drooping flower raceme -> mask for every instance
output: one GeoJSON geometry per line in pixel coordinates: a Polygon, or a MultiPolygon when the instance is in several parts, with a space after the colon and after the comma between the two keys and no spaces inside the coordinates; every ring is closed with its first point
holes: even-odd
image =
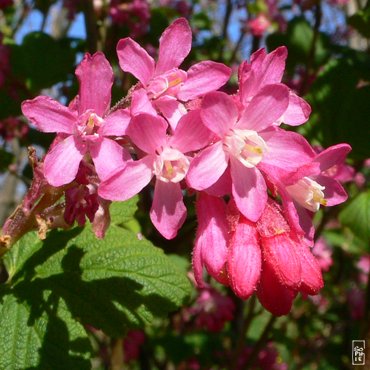
{"type": "Polygon", "coordinates": [[[90,155],[100,179],[104,179],[116,168],[122,165],[132,157],[117,143],[108,137],[124,135],[130,119],[129,113],[124,110],[118,110],[109,115],[111,95],[111,89],[113,82],[113,71],[104,55],[98,52],[93,55],[86,54],[83,60],[75,71],[80,83],[79,95],[68,108],[58,102],[46,96],[39,96],[34,99],[23,102],[22,107],[23,114],[35,125],[38,130],[45,132],[55,132],[59,134],[61,139],[47,154],[44,161],[44,173],[47,180],[52,186],[61,186],[69,183],[74,180],[77,174],[81,160],[88,154],[90,155]]]}

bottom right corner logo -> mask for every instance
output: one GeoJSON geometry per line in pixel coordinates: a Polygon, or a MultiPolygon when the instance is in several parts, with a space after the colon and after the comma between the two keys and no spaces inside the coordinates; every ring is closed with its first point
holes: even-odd
{"type": "Polygon", "coordinates": [[[352,365],[365,365],[365,340],[352,340],[352,365]]]}

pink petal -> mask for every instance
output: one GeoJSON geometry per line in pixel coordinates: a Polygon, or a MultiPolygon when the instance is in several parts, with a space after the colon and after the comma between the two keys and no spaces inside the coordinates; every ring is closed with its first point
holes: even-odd
{"type": "Polygon", "coordinates": [[[163,115],[167,119],[171,126],[172,130],[175,130],[179,121],[187,112],[187,111],[183,104],[174,97],[165,95],[155,100],[154,103],[156,107],[163,115]]]}
{"type": "Polygon", "coordinates": [[[200,114],[200,110],[193,110],[195,111],[190,111],[180,119],[173,136],[170,139],[169,144],[173,147],[179,150],[184,153],[201,149],[205,147],[210,141],[214,134],[209,130],[202,124],[200,114]]]}
{"type": "Polygon", "coordinates": [[[230,285],[236,295],[243,299],[246,299],[254,293],[260,277],[261,269],[261,250],[258,241],[258,236],[256,226],[245,219],[236,225],[235,231],[231,238],[229,248],[230,248],[227,267],[230,281],[230,285]]]}
{"type": "Polygon", "coordinates": [[[94,162],[95,168],[100,180],[106,180],[109,176],[112,173],[119,168],[123,168],[128,160],[131,160],[131,155],[116,142],[112,140],[107,138],[103,138],[102,140],[92,144],[90,144],[90,153],[94,162]]]}
{"type": "Polygon", "coordinates": [[[123,71],[128,72],[132,74],[144,85],[146,85],[152,77],[154,73],[155,64],[153,58],[138,44],[130,38],[124,38],[119,41],[117,45],[117,52],[119,60],[119,65],[123,71]]]}
{"type": "Polygon", "coordinates": [[[90,109],[94,111],[99,116],[103,117],[109,108],[111,100],[111,88],[113,84],[113,71],[109,63],[102,52],[97,52],[92,56],[88,53],[85,54],[84,58],[77,68],[75,73],[80,83],[79,96],[79,115],[90,109]]]}
{"type": "Polygon", "coordinates": [[[338,144],[328,148],[317,155],[314,161],[319,163],[321,171],[324,171],[334,166],[335,165],[339,165],[344,163],[347,155],[352,149],[350,145],[346,144],[338,144]]]}
{"type": "Polygon", "coordinates": [[[157,113],[149,99],[146,90],[141,88],[142,89],[135,90],[132,94],[131,107],[130,107],[132,116],[133,115],[137,115],[141,113],[146,113],[151,114],[155,116],[157,113]]]}
{"type": "Polygon", "coordinates": [[[102,198],[110,200],[119,200],[121,201],[129,199],[141,191],[150,181],[153,175],[153,166],[155,158],[154,156],[147,156],[137,161],[129,161],[126,166],[118,170],[110,177],[102,182],[99,187],[98,193],[102,198]]]}
{"type": "Polygon", "coordinates": [[[154,153],[155,151],[166,143],[166,135],[167,125],[166,121],[162,118],[158,116],[155,116],[145,113],[136,116],[132,118],[131,122],[127,130],[128,135],[134,143],[136,145],[142,150],[147,153],[154,153]]]}
{"type": "Polygon", "coordinates": [[[22,103],[22,113],[35,125],[37,129],[43,132],[57,132],[71,134],[77,121],[77,115],[69,109],[58,102],[46,96],[39,96],[31,100],[27,100],[22,103]]]}
{"type": "Polygon", "coordinates": [[[263,262],[262,271],[260,281],[257,292],[258,299],[263,306],[275,316],[279,316],[288,314],[291,310],[292,304],[296,294],[292,289],[286,287],[280,283],[270,266],[263,262]]]}
{"type": "Polygon", "coordinates": [[[44,162],[44,173],[47,180],[52,186],[58,187],[69,183],[74,180],[78,171],[80,163],[87,150],[87,147],[76,141],[75,136],[68,136],[67,138],[57,144],[46,154],[44,162]]]}
{"type": "Polygon", "coordinates": [[[163,33],[159,42],[159,54],[155,72],[157,76],[171,69],[179,66],[190,52],[192,40],[192,34],[190,26],[185,18],[179,18],[172,23],[163,33]]]}
{"type": "Polygon", "coordinates": [[[220,92],[211,92],[204,97],[202,104],[202,109],[201,114],[202,120],[206,127],[212,131],[216,134],[221,138],[227,133],[229,129],[233,127],[236,122],[238,115],[238,110],[236,105],[232,97],[224,93],[220,92]]]}
{"type": "Polygon", "coordinates": [[[285,171],[294,170],[298,167],[300,167],[311,161],[315,155],[315,153],[310,145],[303,136],[297,133],[276,128],[272,128],[259,133],[266,143],[269,150],[264,155],[262,162],[269,165],[284,169],[285,171]]]}
{"type": "Polygon", "coordinates": [[[302,282],[299,290],[303,293],[311,295],[317,295],[324,285],[321,269],[318,262],[312,253],[309,247],[302,245],[301,248],[300,255],[302,270],[302,282]]]}
{"type": "Polygon", "coordinates": [[[294,289],[298,288],[301,282],[301,266],[299,254],[299,246],[290,237],[288,233],[282,233],[266,238],[262,238],[261,242],[264,260],[271,268],[281,284],[294,289]]]}
{"type": "Polygon", "coordinates": [[[286,125],[296,126],[300,125],[304,123],[308,120],[311,113],[311,107],[306,101],[290,91],[289,100],[289,105],[282,118],[283,123],[288,124],[286,125]]]}
{"type": "Polygon", "coordinates": [[[289,90],[285,85],[279,84],[269,85],[262,88],[257,95],[255,95],[242,114],[242,115],[236,126],[237,128],[257,131],[261,131],[272,125],[274,123],[281,117],[288,107],[289,99],[289,90]]]}
{"type": "Polygon", "coordinates": [[[228,156],[224,153],[222,142],[217,142],[200,152],[192,161],[189,168],[186,178],[186,180],[189,186],[197,190],[202,190],[206,189],[215,183],[225,171],[228,165],[228,156]]]}
{"type": "Polygon", "coordinates": [[[336,180],[326,176],[317,176],[315,179],[320,185],[325,187],[324,193],[325,199],[327,202],[327,206],[332,206],[343,203],[344,202],[348,199],[348,196],[346,192],[340,183],[336,180]]]}
{"type": "Polygon", "coordinates": [[[159,232],[167,239],[173,239],[183,224],[186,218],[186,208],[183,202],[183,196],[180,184],[178,183],[164,182],[157,179],[156,181],[152,206],[150,212],[150,217],[152,222],[159,232]]]}
{"type": "Polygon", "coordinates": [[[126,131],[131,119],[130,113],[128,109],[120,109],[110,114],[104,118],[104,124],[98,131],[99,134],[103,136],[122,136],[126,134],[126,131]]]}
{"type": "Polygon", "coordinates": [[[227,82],[231,74],[231,69],[223,64],[211,61],[203,61],[192,66],[187,72],[187,79],[176,96],[183,101],[187,101],[204,95],[209,92],[217,90],[227,82]]]}
{"type": "MultiPolygon", "coordinates": [[[[226,217],[226,206],[223,200],[220,198],[213,197],[205,193],[200,193],[196,204],[196,208],[198,223],[198,227],[196,235],[195,250],[200,251],[202,264],[206,267],[208,273],[220,283],[227,284],[228,279],[226,273],[225,268],[227,260],[228,250],[227,242],[228,238],[228,227],[226,217]]],[[[202,274],[199,270],[199,256],[197,255],[195,260],[193,260],[193,264],[198,263],[195,277],[196,276],[198,284],[202,282],[202,274]]]]}
{"type": "MultiPolygon", "coordinates": [[[[203,266],[202,253],[202,249],[204,245],[201,240],[200,242],[197,237],[196,238],[192,254],[192,265],[194,276],[197,286],[201,288],[205,286],[207,286],[206,285],[203,279],[203,266]]],[[[200,240],[202,237],[202,235],[200,235],[200,240]]]]}
{"type": "Polygon", "coordinates": [[[287,57],[287,50],[284,46],[276,49],[267,55],[265,49],[260,49],[251,55],[251,64],[245,63],[244,64],[241,69],[239,78],[240,82],[240,88],[243,104],[247,103],[251,96],[256,95],[260,89],[267,85],[279,83],[281,81],[285,68],[285,61],[287,57]]]}
{"type": "Polygon", "coordinates": [[[204,190],[207,194],[218,197],[221,197],[226,195],[231,194],[231,187],[232,183],[229,166],[218,180],[211,186],[204,190]]]}
{"type": "Polygon", "coordinates": [[[230,158],[231,161],[232,193],[238,208],[243,215],[252,222],[256,222],[260,217],[265,207],[267,199],[267,189],[265,181],[258,169],[254,168],[247,168],[240,162],[234,158],[230,158]]]}

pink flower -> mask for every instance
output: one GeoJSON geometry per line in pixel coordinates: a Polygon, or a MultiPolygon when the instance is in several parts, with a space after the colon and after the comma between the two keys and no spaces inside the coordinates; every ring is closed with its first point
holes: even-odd
{"type": "Polygon", "coordinates": [[[299,135],[278,129],[274,124],[288,107],[289,91],[283,84],[265,85],[251,100],[240,116],[237,106],[232,98],[222,92],[211,92],[204,97],[201,111],[202,123],[215,134],[215,139],[212,145],[199,153],[192,162],[187,178],[188,185],[197,190],[206,190],[219,181],[226,169],[230,168],[232,183],[232,194],[239,209],[249,220],[256,222],[262,214],[267,198],[267,187],[259,167],[262,163],[274,167],[293,168],[291,159],[293,154],[297,164],[308,160],[299,135]]]}
{"type": "Polygon", "coordinates": [[[159,44],[159,54],[157,64],[153,59],[143,48],[130,38],[121,39],[117,46],[117,51],[120,65],[123,70],[131,73],[139,80],[146,90],[148,95],[155,105],[169,121],[174,130],[180,117],[185,114],[186,110],[182,103],[194,99],[218,88],[225,84],[230,75],[230,69],[223,64],[210,61],[205,61],[195,64],[186,72],[178,68],[190,51],[192,38],[191,29],[185,18],[179,18],[170,25],[161,36],[159,44]]]}
{"type": "Polygon", "coordinates": [[[183,199],[180,183],[186,176],[190,163],[190,158],[184,154],[198,150],[208,144],[210,133],[206,128],[199,124],[199,111],[192,111],[181,118],[172,137],[167,136],[168,123],[162,118],[147,114],[138,115],[133,118],[128,128],[127,133],[135,145],[146,154],[142,159],[128,163],[126,167],[121,167],[109,178],[101,183],[98,194],[105,199],[114,200],[126,200],[138,193],[149,183],[154,175],[156,179],[153,202],[150,214],[151,219],[156,228],[165,238],[170,239],[175,237],[178,230],[182,225],[186,217],[186,210],[183,199]]]}
{"type": "MultiPolygon", "coordinates": [[[[239,84],[240,88],[239,93],[240,102],[244,107],[248,105],[251,100],[261,89],[267,85],[280,83],[284,74],[285,66],[285,61],[287,57],[287,51],[286,47],[279,47],[267,55],[265,49],[260,49],[256,52],[252,54],[250,64],[246,61],[241,64],[239,70],[239,84]]],[[[289,104],[287,108],[279,118],[279,122],[283,122],[288,125],[297,126],[307,121],[311,112],[311,109],[307,102],[306,102],[292,91],[289,91],[289,104]]]]}
{"type": "Polygon", "coordinates": [[[76,70],[76,74],[80,82],[80,89],[78,97],[71,103],[70,107],[65,107],[58,102],[46,96],[40,96],[22,103],[23,114],[35,125],[38,130],[45,132],[57,132],[64,138],[47,153],[44,162],[44,170],[47,181],[54,186],[59,186],[69,183],[75,179],[81,160],[89,153],[100,179],[105,179],[113,170],[122,165],[132,157],[117,143],[108,137],[124,135],[130,119],[129,113],[123,110],[118,110],[110,115],[108,111],[110,106],[111,88],[113,81],[113,71],[102,53],[97,52],[93,56],[86,54],[83,60],[76,70]]]}
{"type": "Polygon", "coordinates": [[[253,36],[260,37],[262,37],[266,30],[270,27],[271,23],[267,17],[263,14],[259,14],[255,19],[249,20],[247,24],[253,36]]]}
{"type": "Polygon", "coordinates": [[[365,285],[368,281],[368,278],[370,270],[370,255],[368,254],[360,257],[359,261],[358,261],[356,267],[360,270],[360,274],[359,279],[360,277],[360,282],[365,285]]]}
{"type": "Polygon", "coordinates": [[[304,241],[291,228],[283,215],[281,208],[276,202],[269,200],[260,219],[257,223],[253,223],[246,219],[238,210],[231,200],[227,211],[223,200],[203,193],[197,200],[197,215],[199,222],[199,227],[193,254],[193,266],[195,278],[199,286],[203,286],[202,269],[204,265],[209,274],[222,284],[229,285],[236,295],[245,300],[255,293],[263,306],[276,316],[287,314],[290,310],[294,299],[298,292],[310,295],[316,295],[323,286],[321,268],[304,241]]]}
{"type": "Polygon", "coordinates": [[[222,330],[226,322],[233,319],[235,307],[234,303],[230,297],[221,294],[216,290],[210,287],[207,287],[199,289],[199,294],[194,304],[189,308],[184,311],[185,321],[195,320],[195,326],[198,328],[204,328],[212,332],[218,332],[222,330]]]}
{"type": "Polygon", "coordinates": [[[322,206],[333,206],[342,203],[347,199],[347,195],[341,184],[336,180],[327,174],[326,171],[334,166],[343,164],[347,154],[352,148],[347,144],[340,144],[330,147],[318,154],[313,151],[313,149],[309,150],[309,145],[307,142],[305,158],[309,158],[306,163],[302,163],[296,167],[293,171],[286,171],[281,167],[277,172],[269,166],[263,166],[263,170],[268,171],[270,179],[276,187],[282,199],[282,203],[288,214],[290,221],[300,233],[304,234],[308,242],[313,241],[314,229],[312,223],[312,214],[317,211],[322,206]]]}
{"type": "Polygon", "coordinates": [[[329,270],[333,263],[332,254],[332,250],[326,242],[324,238],[320,237],[314,245],[312,252],[315,256],[319,264],[321,269],[325,272],[329,271],[329,270]]]}

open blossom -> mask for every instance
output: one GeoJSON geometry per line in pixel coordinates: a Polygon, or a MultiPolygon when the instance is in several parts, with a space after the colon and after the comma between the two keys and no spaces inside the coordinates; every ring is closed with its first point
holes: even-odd
{"type": "Polygon", "coordinates": [[[135,145],[146,154],[141,159],[131,162],[115,171],[107,180],[102,182],[99,188],[99,195],[105,199],[114,200],[126,200],[137,194],[151,181],[152,177],[156,177],[153,202],[150,214],[151,220],[160,233],[168,239],[175,237],[186,218],[186,210],[183,200],[183,196],[180,183],[186,176],[190,163],[190,159],[186,153],[198,150],[208,144],[210,133],[206,128],[199,124],[199,111],[192,111],[181,118],[172,136],[167,135],[168,124],[162,117],[145,114],[138,115],[133,118],[128,128],[127,133],[135,145]]]}
{"type": "Polygon", "coordinates": [[[206,190],[216,183],[229,167],[232,181],[232,194],[239,209],[245,217],[254,222],[258,220],[262,213],[267,199],[267,188],[264,177],[259,168],[262,164],[267,165],[266,172],[270,166],[276,168],[295,168],[290,158],[295,157],[295,163],[303,163],[309,159],[301,135],[278,129],[275,124],[286,110],[289,102],[289,93],[288,88],[281,84],[265,85],[251,100],[246,108],[239,114],[238,107],[232,98],[222,92],[213,92],[206,95],[203,99],[201,113],[203,124],[216,135],[213,144],[199,153],[192,162],[187,178],[188,185],[197,190],[206,190]]]}
{"type": "Polygon", "coordinates": [[[226,83],[230,76],[231,69],[223,64],[211,61],[203,61],[192,66],[187,72],[178,68],[190,51],[191,47],[192,35],[190,27],[185,18],[179,18],[170,25],[162,34],[159,44],[159,54],[157,63],[140,45],[130,38],[121,39],[117,46],[117,51],[120,65],[123,70],[132,74],[139,80],[146,90],[149,97],[154,104],[169,121],[174,130],[180,117],[186,113],[186,109],[182,103],[197,98],[217,89],[226,83]]]}
{"type": "Polygon", "coordinates": [[[302,163],[296,167],[293,171],[286,170],[279,168],[278,172],[264,166],[264,170],[269,171],[269,175],[282,199],[282,203],[288,214],[291,223],[306,236],[308,241],[312,241],[314,234],[314,230],[312,222],[312,213],[318,211],[321,206],[333,206],[342,203],[347,199],[347,195],[341,184],[334,178],[330,175],[330,169],[334,166],[343,164],[346,156],[352,148],[347,144],[339,144],[328,148],[317,155],[312,148],[310,153],[308,142],[305,149],[309,157],[306,163],[302,163]]]}
{"type": "Polygon", "coordinates": [[[38,130],[45,132],[57,132],[63,139],[47,153],[44,162],[44,171],[47,181],[54,186],[59,186],[69,183],[74,180],[77,174],[81,160],[89,153],[95,166],[96,171],[100,179],[104,179],[116,168],[123,165],[125,161],[131,159],[130,155],[117,143],[109,137],[124,135],[130,119],[129,113],[124,110],[118,110],[111,114],[109,112],[113,79],[113,71],[103,54],[98,52],[93,55],[86,54],[83,60],[75,71],[80,83],[79,94],[68,108],[58,102],[46,96],[40,96],[22,103],[23,114],[35,125],[38,130]]]}
{"type": "MultiPolygon", "coordinates": [[[[245,108],[254,96],[263,88],[268,85],[281,83],[285,68],[285,63],[287,56],[287,48],[282,46],[267,54],[265,49],[260,49],[251,55],[250,62],[246,61],[241,64],[239,68],[239,85],[240,89],[238,95],[241,103],[245,108]]],[[[289,93],[289,105],[278,121],[289,125],[296,126],[306,122],[311,112],[311,109],[308,103],[290,90],[289,93]]]]}
{"type": "Polygon", "coordinates": [[[230,286],[238,297],[246,299],[255,293],[263,306],[275,315],[283,315],[289,313],[293,301],[298,292],[310,295],[316,295],[323,286],[322,276],[320,266],[304,241],[294,231],[284,217],[281,208],[276,202],[269,200],[260,219],[257,223],[250,222],[240,213],[232,202],[226,207],[222,199],[201,193],[197,202],[197,213],[199,224],[193,255],[193,261],[194,275],[199,285],[203,286],[202,273],[202,267],[205,266],[209,274],[213,276],[219,282],[230,286]],[[212,210],[211,214],[205,210],[212,210]]]}

